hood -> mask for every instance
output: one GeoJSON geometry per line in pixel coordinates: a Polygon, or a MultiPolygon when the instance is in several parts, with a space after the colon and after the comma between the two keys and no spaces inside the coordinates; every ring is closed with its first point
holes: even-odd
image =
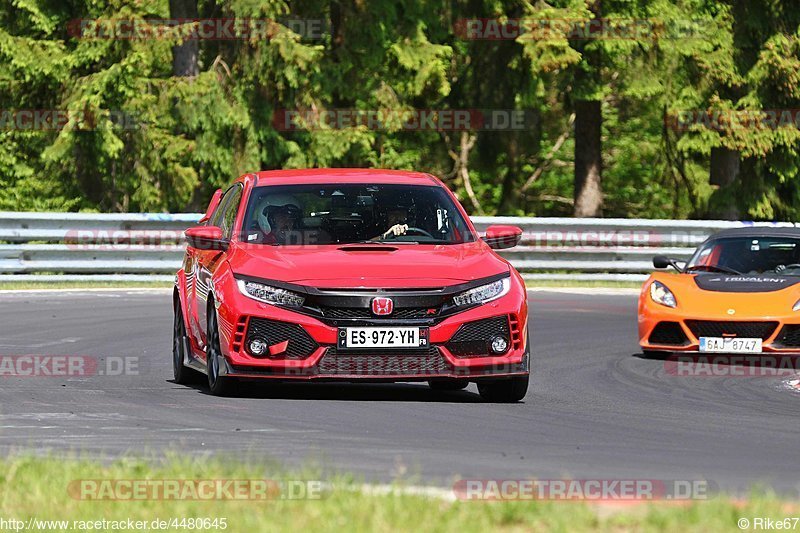
{"type": "MultiPolygon", "coordinates": [[[[674,310],[682,315],[691,315],[704,318],[734,320],[738,319],[780,317],[797,315],[800,319],[800,313],[791,310],[800,297],[800,286],[795,279],[763,276],[735,276],[714,273],[688,274],[657,272],[650,277],[665,284],[675,296],[679,306],[674,310]],[[740,279],[736,281],[730,281],[735,277],[740,279]]],[[[648,282],[644,287],[643,296],[648,298],[647,293],[648,282]]]]}
{"type": "Polygon", "coordinates": [[[355,287],[379,287],[394,286],[414,288],[446,286],[492,276],[509,270],[508,264],[491,251],[484,242],[477,242],[454,245],[397,244],[328,245],[298,247],[288,246],[236,245],[229,256],[232,269],[235,273],[280,281],[330,288],[355,287]]]}

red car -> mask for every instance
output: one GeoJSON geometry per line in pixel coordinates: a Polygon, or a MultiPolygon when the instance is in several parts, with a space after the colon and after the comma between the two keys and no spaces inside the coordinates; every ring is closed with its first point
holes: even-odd
{"type": "Polygon", "coordinates": [[[522,278],[510,264],[491,249],[515,247],[522,235],[519,227],[492,226],[481,239],[455,196],[434,176],[415,172],[355,169],[316,169],[260,172],[244,175],[223,193],[218,189],[199,225],[185,232],[188,247],[175,283],[173,361],[175,382],[188,384],[197,373],[206,374],[210,391],[217,396],[232,393],[238,379],[374,381],[427,381],[434,390],[459,390],[476,381],[481,396],[487,401],[516,402],[526,395],[529,378],[526,289],[522,278]]]}

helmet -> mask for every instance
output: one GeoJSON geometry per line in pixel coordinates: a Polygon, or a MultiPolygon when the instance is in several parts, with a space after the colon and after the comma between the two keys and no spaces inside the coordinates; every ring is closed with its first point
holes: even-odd
{"type": "Polygon", "coordinates": [[[409,224],[416,219],[416,209],[413,200],[409,198],[399,197],[401,198],[395,198],[381,206],[379,217],[384,221],[388,221],[390,213],[403,213],[403,223],[409,224]]]}
{"type": "Polygon", "coordinates": [[[279,194],[274,195],[268,195],[261,200],[256,208],[256,215],[259,228],[266,234],[270,233],[274,224],[274,215],[279,211],[284,211],[296,218],[301,217],[301,211],[299,207],[299,203],[292,195],[279,194]]]}

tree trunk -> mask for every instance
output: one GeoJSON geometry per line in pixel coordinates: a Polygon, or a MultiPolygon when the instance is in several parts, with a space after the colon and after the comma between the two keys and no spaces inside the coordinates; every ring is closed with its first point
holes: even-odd
{"type": "Polygon", "coordinates": [[[740,214],[736,201],[735,191],[738,184],[741,167],[740,152],[721,147],[711,149],[709,184],[720,187],[711,198],[709,213],[712,217],[727,220],[739,220],[740,214]]]}
{"type": "MultiPolygon", "coordinates": [[[[173,75],[181,77],[193,77],[199,74],[198,58],[199,50],[199,44],[197,39],[187,39],[182,44],[172,47],[173,61],[173,75]]],[[[197,0],[169,0],[170,12],[171,19],[197,19],[198,15],[197,0]]]]}
{"type": "Polygon", "coordinates": [[[576,100],[574,104],[575,110],[575,155],[574,192],[574,217],[596,217],[602,215],[602,203],[603,199],[601,186],[602,170],[602,148],[601,135],[602,117],[601,100],[576,100]]]}
{"type": "Polygon", "coordinates": [[[508,141],[507,145],[508,163],[507,171],[502,183],[500,199],[496,215],[500,216],[505,215],[511,216],[515,207],[517,207],[516,203],[522,201],[522,196],[517,181],[520,174],[519,165],[519,133],[513,131],[506,134],[508,141]]]}

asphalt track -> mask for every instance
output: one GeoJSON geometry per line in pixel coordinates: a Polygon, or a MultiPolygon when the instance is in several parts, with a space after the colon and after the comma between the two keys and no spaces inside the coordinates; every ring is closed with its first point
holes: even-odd
{"type": "Polygon", "coordinates": [[[131,454],[160,455],[167,451],[274,459],[287,466],[315,465],[327,472],[349,472],[370,481],[387,481],[403,475],[427,484],[448,486],[454,478],[704,479],[727,491],[742,492],[757,483],[796,496],[800,490],[800,394],[786,385],[787,378],[743,377],[677,377],[666,371],[664,362],[637,356],[635,295],[531,292],[531,338],[534,356],[532,385],[523,403],[508,405],[482,403],[473,384],[464,392],[436,393],[423,384],[314,384],[246,385],[237,398],[215,398],[202,389],[175,385],[171,380],[171,306],[168,292],[120,292],[0,293],[0,355],[85,355],[100,360],[100,370],[123,357],[137,365],[128,375],[97,375],[77,377],[0,377],[0,454],[70,450],[106,459],[131,454]]]}

